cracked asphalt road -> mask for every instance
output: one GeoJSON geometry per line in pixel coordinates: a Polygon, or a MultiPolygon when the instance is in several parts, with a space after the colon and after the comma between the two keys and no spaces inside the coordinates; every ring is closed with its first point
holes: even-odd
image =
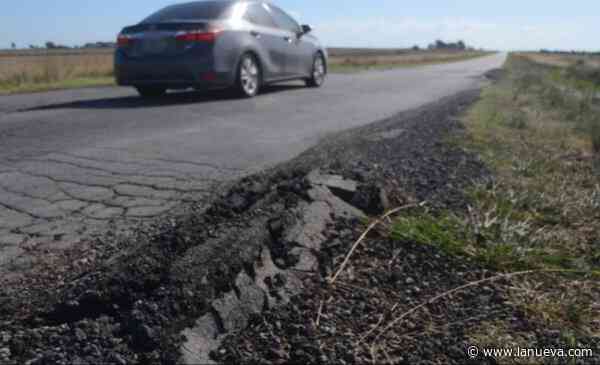
{"type": "Polygon", "coordinates": [[[292,158],[331,133],[369,123],[461,91],[479,87],[484,73],[503,64],[506,55],[500,54],[464,62],[415,68],[331,76],[322,89],[306,89],[299,83],[271,87],[255,99],[236,100],[218,94],[176,93],[157,101],[145,101],[138,98],[133,90],[125,88],[98,88],[0,97],[0,257],[0,267],[4,267],[32,246],[46,250],[63,249],[117,226],[127,227],[171,211],[183,202],[208,203],[223,184],[242,176],[292,158]]]}

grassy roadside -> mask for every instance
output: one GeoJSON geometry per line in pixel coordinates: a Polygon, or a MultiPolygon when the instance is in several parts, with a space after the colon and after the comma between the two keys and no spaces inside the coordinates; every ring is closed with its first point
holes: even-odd
{"type": "MultiPolygon", "coordinates": [[[[479,155],[492,170],[494,177],[491,182],[477,186],[466,192],[471,203],[467,212],[434,212],[426,209],[395,220],[391,236],[397,240],[436,246],[449,254],[467,257],[498,273],[510,273],[534,269],[541,273],[514,278],[508,292],[511,303],[533,323],[558,331],[563,342],[575,348],[581,339],[600,335],[600,235],[600,173],[597,168],[600,155],[600,114],[591,95],[598,90],[598,85],[587,70],[541,65],[523,56],[511,55],[505,67],[505,74],[500,81],[484,90],[482,97],[465,118],[466,138],[455,138],[450,142],[479,155]]],[[[470,334],[472,344],[489,347],[526,346],[532,344],[532,333],[526,330],[514,331],[508,320],[488,322],[470,334]]],[[[524,363],[533,359],[523,359],[524,363]]]]}
{"type": "Polygon", "coordinates": [[[48,81],[37,83],[28,83],[8,85],[0,85],[0,95],[5,95],[23,93],[41,92],[46,91],[82,88],[104,86],[110,86],[115,85],[114,77],[76,77],[78,78],[68,79],[60,81],[48,81]]]}
{"type": "MultiPolygon", "coordinates": [[[[51,54],[43,56],[7,55],[0,57],[0,95],[45,91],[51,90],[114,85],[112,65],[112,53],[81,53],[68,55],[62,54],[51,54]]],[[[484,56],[490,54],[483,52],[432,52],[422,51],[392,55],[354,54],[346,56],[333,56],[330,60],[330,73],[352,73],[373,70],[380,70],[401,67],[412,67],[462,61],[484,56]]]]}
{"type": "Polygon", "coordinates": [[[101,53],[93,51],[69,54],[65,54],[57,51],[57,52],[38,54],[0,54],[0,95],[5,94],[31,92],[60,89],[68,89],[95,86],[104,86],[114,84],[113,77],[113,54],[108,52],[101,53]]]}
{"type": "Polygon", "coordinates": [[[425,52],[409,55],[387,56],[377,57],[379,56],[364,56],[342,57],[335,56],[330,58],[329,72],[333,73],[354,73],[375,70],[384,70],[398,68],[407,68],[447,63],[458,62],[474,59],[490,55],[490,52],[475,52],[433,53],[425,52]]]}

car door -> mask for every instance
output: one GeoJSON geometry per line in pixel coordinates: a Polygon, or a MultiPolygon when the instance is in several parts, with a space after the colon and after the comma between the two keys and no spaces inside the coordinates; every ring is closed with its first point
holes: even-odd
{"type": "Polygon", "coordinates": [[[287,53],[289,52],[288,45],[283,39],[286,35],[276,24],[264,3],[256,2],[248,4],[243,18],[252,24],[250,31],[251,35],[255,38],[260,47],[262,52],[267,57],[262,57],[264,77],[268,80],[286,77],[286,69],[287,53]]]}
{"type": "Polygon", "coordinates": [[[286,33],[284,40],[287,45],[286,54],[286,74],[289,76],[307,76],[310,72],[312,65],[312,45],[304,40],[302,34],[300,25],[289,15],[279,8],[273,5],[269,5],[269,9],[278,27],[286,33]]]}

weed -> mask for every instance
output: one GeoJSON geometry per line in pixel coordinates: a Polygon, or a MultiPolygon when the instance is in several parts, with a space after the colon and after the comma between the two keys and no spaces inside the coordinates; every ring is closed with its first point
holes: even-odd
{"type": "Polygon", "coordinates": [[[526,129],[528,124],[527,122],[528,118],[527,113],[518,109],[511,112],[504,116],[504,121],[507,126],[512,128],[521,129],[526,129]]]}
{"type": "Polygon", "coordinates": [[[460,254],[464,253],[464,239],[460,239],[460,223],[449,215],[436,217],[427,213],[417,215],[402,217],[396,220],[393,225],[391,235],[395,240],[408,241],[420,244],[434,244],[440,247],[445,251],[451,254],[460,254]]]}

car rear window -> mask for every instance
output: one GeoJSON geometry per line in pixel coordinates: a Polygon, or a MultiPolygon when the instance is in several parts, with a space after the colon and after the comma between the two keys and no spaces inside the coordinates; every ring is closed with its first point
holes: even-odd
{"type": "Polygon", "coordinates": [[[167,7],[153,14],[141,22],[144,23],[155,23],[186,20],[201,19],[219,19],[226,18],[229,14],[231,6],[231,2],[217,1],[207,1],[203,2],[180,4],[167,7]]]}

